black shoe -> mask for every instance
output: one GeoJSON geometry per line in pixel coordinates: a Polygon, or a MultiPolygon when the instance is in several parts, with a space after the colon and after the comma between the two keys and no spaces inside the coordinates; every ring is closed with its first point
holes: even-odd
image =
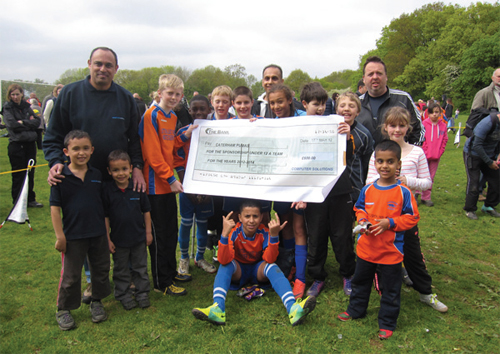
{"type": "Polygon", "coordinates": [[[149,298],[144,298],[146,299],[139,300],[138,303],[140,308],[146,308],[150,307],[150,302],[149,298]]]}
{"type": "Polygon", "coordinates": [[[136,308],[138,305],[138,304],[135,300],[131,299],[132,300],[125,301],[121,301],[123,308],[128,311],[134,309],[132,308],[136,308]]]}
{"type": "Polygon", "coordinates": [[[174,278],[176,281],[181,282],[188,282],[192,280],[193,279],[191,275],[189,274],[183,274],[177,273],[177,274],[174,278]]]}
{"type": "Polygon", "coordinates": [[[410,278],[405,268],[403,266],[402,269],[402,276],[403,282],[406,286],[411,287],[413,286],[413,282],[410,278]]]}
{"type": "Polygon", "coordinates": [[[28,207],[41,208],[43,207],[43,204],[36,201],[33,201],[28,203],[28,207]]]}
{"type": "Polygon", "coordinates": [[[86,304],[90,304],[91,303],[92,291],[92,285],[93,284],[89,283],[82,296],[82,300],[81,298],[82,303],[86,304]]]}

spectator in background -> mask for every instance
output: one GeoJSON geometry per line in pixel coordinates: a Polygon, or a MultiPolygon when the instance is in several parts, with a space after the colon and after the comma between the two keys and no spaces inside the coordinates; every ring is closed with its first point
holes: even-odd
{"type": "Polygon", "coordinates": [[[36,129],[37,135],[37,147],[38,149],[42,149],[42,138],[43,132],[45,129],[44,121],[42,118],[42,113],[41,108],[38,101],[36,99],[32,98],[31,100],[30,98],[30,107],[36,115],[40,120],[40,124],[37,130],[36,129]]]}
{"type": "Polygon", "coordinates": [[[48,97],[47,101],[44,102],[45,108],[42,105],[43,118],[45,122],[45,127],[48,127],[49,122],[51,113],[53,109],[55,101],[58,96],[64,85],[60,84],[58,84],[53,90],[51,95],[46,97],[48,97]]]}
{"type": "Polygon", "coordinates": [[[358,87],[356,93],[358,96],[359,97],[363,95],[367,91],[363,78],[359,80],[357,85],[358,87]]]}
{"type": "Polygon", "coordinates": [[[153,91],[149,96],[150,96],[152,100],[151,100],[149,104],[148,103],[149,108],[153,106],[157,106],[159,104],[160,100],[160,98],[157,91],[153,91]]]}
{"type": "Polygon", "coordinates": [[[472,220],[477,220],[478,218],[476,214],[480,183],[480,175],[481,171],[488,184],[488,189],[485,202],[481,209],[481,211],[499,219],[500,213],[494,209],[500,202],[500,116],[497,112],[492,112],[490,115],[482,119],[475,127],[473,131],[474,135],[466,140],[463,152],[464,159],[467,175],[466,197],[464,209],[467,217],[472,220]]]}
{"type": "Polygon", "coordinates": [[[142,117],[148,107],[147,106],[138,93],[134,93],[133,96],[138,108],[140,117],[142,117]]]}
{"type": "Polygon", "coordinates": [[[447,98],[446,101],[446,103],[444,108],[445,112],[445,115],[448,119],[448,121],[447,128],[450,129],[454,134],[456,131],[455,127],[454,129],[455,123],[455,119],[453,115],[453,111],[454,107],[451,98],[447,98]]]}
{"type": "Polygon", "coordinates": [[[31,94],[30,92],[30,96],[28,100],[27,98],[27,103],[31,104],[31,99],[36,99],[37,102],[40,107],[42,104],[33,91],[31,94]]]}
{"type": "Polygon", "coordinates": [[[492,83],[488,86],[477,92],[474,98],[472,105],[471,110],[482,108],[489,109],[493,107],[499,110],[500,106],[500,68],[497,68],[492,75],[492,83]]]}
{"type": "MultiPolygon", "coordinates": [[[[37,147],[36,146],[37,135],[36,131],[40,124],[40,119],[32,110],[24,98],[24,92],[22,87],[18,84],[12,84],[8,87],[6,100],[1,113],[5,122],[9,136],[8,154],[11,165],[13,171],[22,170],[17,172],[12,173],[12,195],[13,203],[15,203],[22,189],[25,178],[25,170],[29,162],[32,158],[36,162],[37,147]]],[[[34,178],[35,168],[32,168],[29,173],[28,207],[43,207],[43,204],[36,201],[36,195],[34,191],[34,178]]]]}

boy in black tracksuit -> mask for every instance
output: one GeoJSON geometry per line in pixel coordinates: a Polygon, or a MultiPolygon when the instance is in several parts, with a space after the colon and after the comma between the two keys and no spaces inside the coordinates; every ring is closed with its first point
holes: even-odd
{"type": "MultiPolygon", "coordinates": [[[[346,168],[326,198],[323,203],[308,203],[305,212],[305,216],[308,233],[308,258],[307,262],[309,274],[315,281],[306,294],[316,296],[322,291],[327,274],[324,268],[328,251],[328,238],[331,240],[337,261],[340,266],[339,270],[344,279],[344,292],[347,284],[350,294],[350,280],[355,270],[355,257],[352,234],[353,212],[353,203],[351,199],[352,186],[349,177],[349,172],[346,168]]],[[[346,157],[349,162],[352,157],[353,151],[352,136],[348,134],[346,157]]]]}

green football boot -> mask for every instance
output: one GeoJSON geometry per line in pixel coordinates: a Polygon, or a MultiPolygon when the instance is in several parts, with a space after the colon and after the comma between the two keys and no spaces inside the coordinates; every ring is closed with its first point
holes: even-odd
{"type": "Polygon", "coordinates": [[[193,315],[198,319],[206,321],[218,325],[225,325],[225,313],[219,307],[217,303],[215,303],[209,307],[205,308],[194,308],[192,311],[193,315]]]}

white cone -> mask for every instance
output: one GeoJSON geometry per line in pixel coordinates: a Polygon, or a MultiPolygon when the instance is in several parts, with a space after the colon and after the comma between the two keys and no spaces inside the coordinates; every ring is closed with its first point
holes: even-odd
{"type": "Polygon", "coordinates": [[[461,127],[461,123],[460,121],[459,126],[455,137],[454,144],[458,146],[460,143],[460,137],[461,127]]]}
{"type": "MultiPolygon", "coordinates": [[[[34,165],[34,161],[35,160],[31,159],[28,164],[24,183],[20,193],[10,213],[6,219],[2,224],[0,227],[5,223],[5,221],[10,221],[15,222],[19,224],[23,224],[27,221],[29,225],[29,219],[27,211],[28,200],[29,178],[29,172],[34,165]]],[[[31,230],[31,224],[30,227],[31,230]]]]}

